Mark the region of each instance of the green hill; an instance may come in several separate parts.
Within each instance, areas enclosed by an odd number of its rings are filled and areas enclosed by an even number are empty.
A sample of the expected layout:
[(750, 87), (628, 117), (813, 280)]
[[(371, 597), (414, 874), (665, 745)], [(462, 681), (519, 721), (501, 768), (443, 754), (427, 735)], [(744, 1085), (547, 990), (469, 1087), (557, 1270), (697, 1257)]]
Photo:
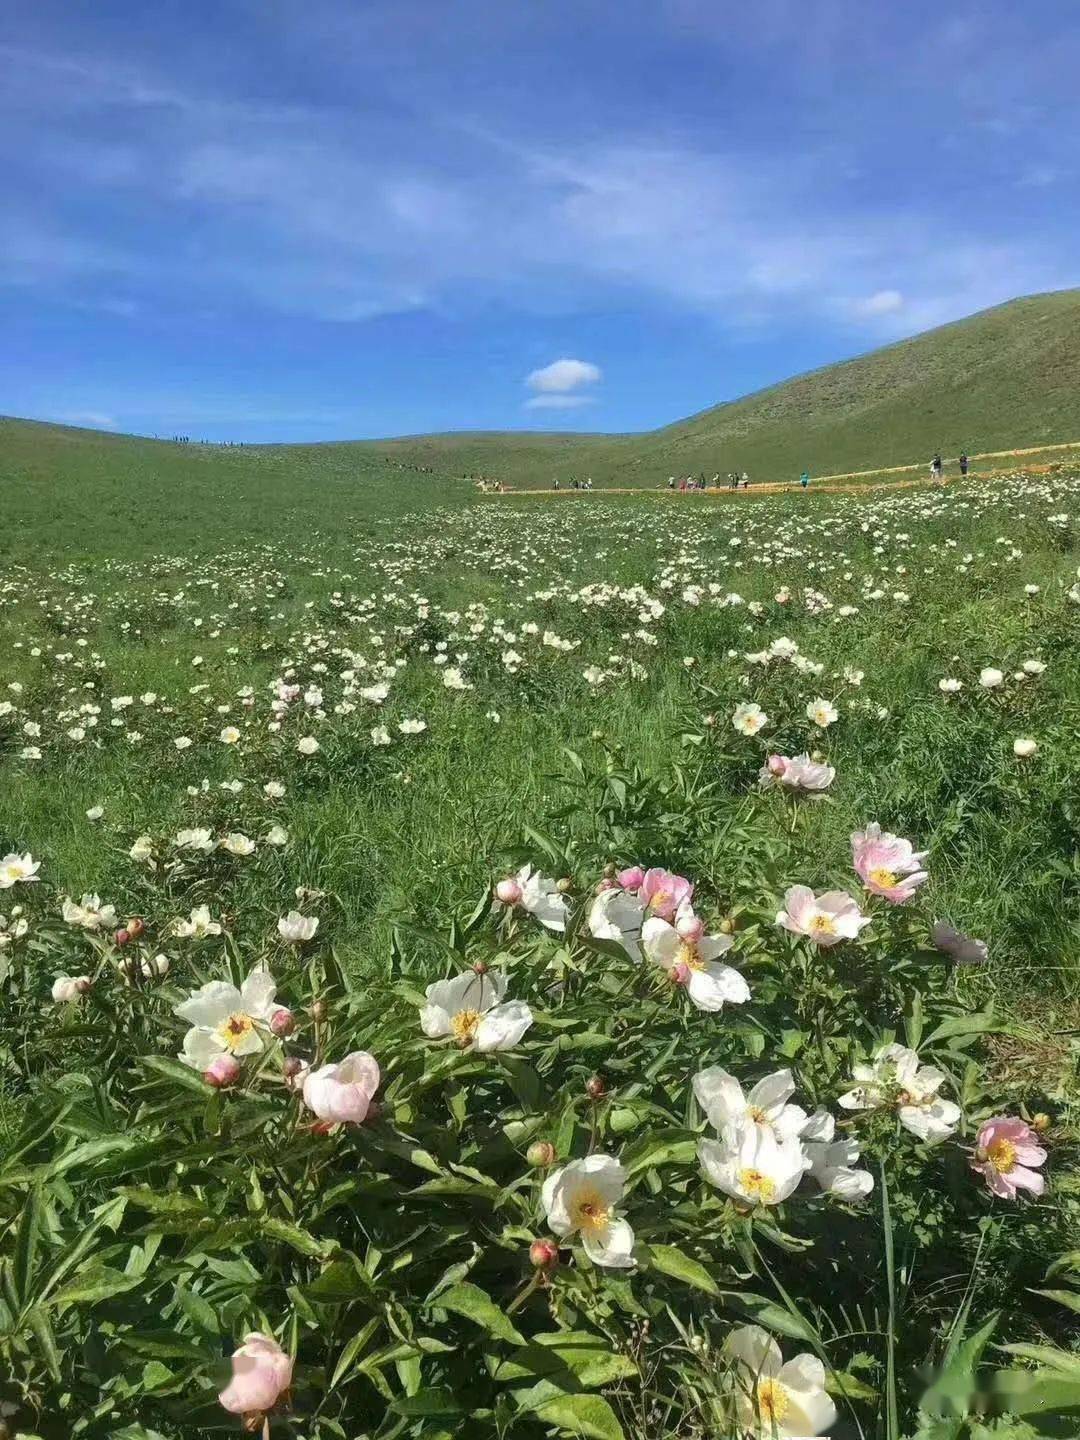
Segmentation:
[(747, 470), (759, 481), (793, 478), (806, 466), (816, 475), (924, 461), (934, 450), (978, 452), (1080, 439), (1080, 289), (1021, 299), (848, 361), (816, 370), (654, 431), (625, 435), (472, 432), (314, 445), (241, 446), (187, 445), (0, 418), (0, 555), (28, 541), (58, 553), (134, 553), (173, 545), (219, 550), (230, 543), (318, 536), (319, 530), (354, 530), (374, 517), (471, 495), (461, 477), (484, 473), (523, 488), (549, 485), (553, 476), (591, 475), (596, 485), (657, 487), (670, 474)]
[(523, 485), (548, 484), (553, 475), (591, 475), (597, 484), (657, 484), (669, 475), (746, 469), (759, 480), (794, 478), (805, 466), (818, 475), (924, 461), (937, 449), (951, 455), (1080, 439), (1080, 289), (1019, 299), (842, 363), (816, 370), (653, 431), (635, 435), (469, 434), (406, 438), (383, 446), (389, 452), (462, 473), (481, 471)]

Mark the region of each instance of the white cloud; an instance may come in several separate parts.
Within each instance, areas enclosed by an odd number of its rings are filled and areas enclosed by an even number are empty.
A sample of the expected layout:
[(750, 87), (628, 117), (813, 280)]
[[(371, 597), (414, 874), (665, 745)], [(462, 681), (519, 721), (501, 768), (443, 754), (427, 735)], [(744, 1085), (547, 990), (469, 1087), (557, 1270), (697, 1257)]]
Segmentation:
[(904, 304), (904, 297), (900, 291), (895, 289), (881, 289), (854, 302), (853, 309), (857, 315), (868, 318), (892, 314), (901, 310)]
[(545, 392), (533, 396), (525, 402), (525, 408), (532, 409), (572, 409), (584, 407), (595, 403), (595, 397), (587, 394), (563, 394), (551, 392)]
[(560, 358), (546, 366), (532, 371), (526, 378), (525, 383), (528, 388), (546, 394), (565, 394), (597, 382), (603, 377), (600, 368), (593, 363), (571, 358)]

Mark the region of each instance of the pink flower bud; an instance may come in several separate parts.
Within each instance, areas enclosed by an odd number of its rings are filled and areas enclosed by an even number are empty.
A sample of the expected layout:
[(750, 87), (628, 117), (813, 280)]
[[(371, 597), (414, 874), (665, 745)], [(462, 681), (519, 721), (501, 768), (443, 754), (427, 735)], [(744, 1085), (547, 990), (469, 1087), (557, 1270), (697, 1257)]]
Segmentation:
[(226, 1088), (234, 1084), (239, 1077), (241, 1070), (240, 1062), (233, 1056), (229, 1054), (222, 1054), (214, 1058), (204, 1072), (203, 1078), (214, 1088)]
[(498, 882), (495, 888), (496, 898), (505, 905), (510, 906), (516, 905), (522, 897), (522, 887), (516, 879), (509, 877)]
[(542, 1238), (532, 1242), (529, 1251), (529, 1256), (531, 1264), (538, 1269), (550, 1269), (558, 1263), (559, 1255), (558, 1245), (551, 1239)]
[(787, 767), (787, 758), (778, 754), (768, 756), (766, 764), (771, 774), (778, 776), (783, 775)]
[(293, 1014), (287, 1007), (280, 1007), (274, 1011), (270, 1019), (269, 1026), (272, 1033), (280, 1038), (292, 1034), (296, 1027), (296, 1022)]
[(232, 1379), (217, 1398), (225, 1411), (246, 1416), (260, 1416), (272, 1410), (289, 1387), (292, 1379), (293, 1362), (273, 1337), (255, 1332), (245, 1335), (243, 1343), (232, 1356)]
[(605, 877), (600, 880), (597, 886), (597, 892), (600, 893), (614, 889), (619, 889), (620, 887), (616, 879)]
[(117, 947), (122, 947), (128, 944), (132, 937), (130, 931), (125, 928), (120, 928), (115, 931), (114, 938), (114, 942)]
[(617, 876), (618, 881), (622, 888), (629, 891), (636, 891), (644, 881), (645, 873), (641, 866), (636, 865), (620, 871)]
[(671, 978), (674, 983), (681, 985), (686, 985), (689, 981), (691, 974), (689, 967), (684, 962), (677, 962), (672, 968), (670, 972)]
[(676, 923), (676, 931), (682, 940), (691, 943), (700, 940), (704, 933), (704, 926), (702, 920), (696, 915), (691, 914), (678, 919)]

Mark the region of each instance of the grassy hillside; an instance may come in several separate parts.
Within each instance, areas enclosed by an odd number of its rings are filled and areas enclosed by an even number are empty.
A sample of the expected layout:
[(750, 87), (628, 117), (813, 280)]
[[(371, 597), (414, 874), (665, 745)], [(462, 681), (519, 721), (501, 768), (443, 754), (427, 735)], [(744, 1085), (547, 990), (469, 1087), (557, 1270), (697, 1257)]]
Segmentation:
[(938, 448), (948, 455), (1080, 438), (1080, 289), (1017, 300), (860, 357), (811, 372), (649, 433), (625, 436), (474, 434), (407, 438), (382, 447), (389, 453), (464, 472), (480, 470), (526, 485), (548, 484), (553, 474), (591, 474), (596, 483), (653, 485), (674, 473), (748, 470), (759, 480), (789, 479), (806, 467), (817, 474), (921, 461)]
[(793, 478), (806, 466), (816, 475), (922, 461), (937, 448), (950, 455), (1080, 438), (1080, 289), (1019, 300), (847, 362), (820, 369), (658, 430), (629, 436), (514, 432), (453, 434), (315, 445), (229, 447), (184, 445), (13, 420), (0, 420), (0, 555), (10, 548), (16, 531), (51, 552), (131, 552), (179, 545), (213, 550), (239, 530), (252, 542), (356, 529), (372, 517), (471, 496), (461, 477), (481, 473), (524, 487), (549, 486), (553, 477), (592, 476), (595, 484), (657, 486), (670, 474), (747, 470), (759, 481)]

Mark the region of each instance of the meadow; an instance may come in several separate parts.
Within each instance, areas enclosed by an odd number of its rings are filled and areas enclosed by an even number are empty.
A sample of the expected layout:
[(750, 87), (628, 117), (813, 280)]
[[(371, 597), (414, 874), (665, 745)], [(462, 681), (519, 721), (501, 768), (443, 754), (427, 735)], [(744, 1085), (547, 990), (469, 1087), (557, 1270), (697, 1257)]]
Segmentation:
[(103, 442), (98, 481), (57, 495), (22, 459), (0, 586), (0, 951), (5, 1016), (0, 1093), (0, 1421), (12, 1434), (150, 1439), (232, 1429), (319, 1440), (401, 1436), (811, 1436), (999, 1440), (1075, 1434), (1080, 1405), (1076, 1136), (1080, 477), (1066, 470), (885, 494), (708, 499), (587, 495), (554, 502), (478, 499), (467, 484), (313, 450), (319, 483), (279, 454), (133, 449)]

